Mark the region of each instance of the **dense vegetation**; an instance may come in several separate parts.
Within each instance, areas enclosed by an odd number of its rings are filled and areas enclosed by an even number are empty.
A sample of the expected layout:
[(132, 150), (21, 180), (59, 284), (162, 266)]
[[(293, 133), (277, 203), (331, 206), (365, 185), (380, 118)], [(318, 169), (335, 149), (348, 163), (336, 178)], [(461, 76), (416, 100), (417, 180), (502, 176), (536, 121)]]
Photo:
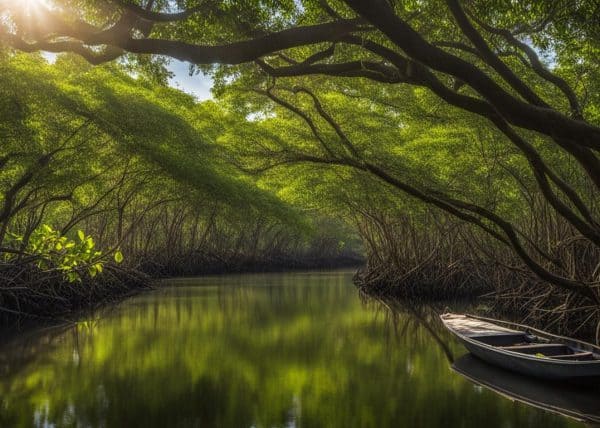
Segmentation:
[[(393, 1), (380, 0), (240, 2), (198, 1), (33, 1), (4, 3), (2, 39), (9, 48), (5, 61), (16, 77), (7, 90), (12, 91), (30, 77), (31, 97), (10, 108), (6, 128), (19, 148), (34, 141), (53, 141), (56, 148), (41, 147), (21, 170), (25, 176), (33, 164), (57, 162), (50, 175), (30, 179), (61, 190), (43, 189), (16, 220), (2, 221), (26, 238), (51, 214), (63, 219), (63, 235), (81, 225), (109, 253), (118, 248), (144, 262), (174, 255), (175, 260), (198, 243), (217, 245), (232, 259), (273, 250), (297, 254), (306, 219), (297, 209), (319, 210), (321, 230), (330, 230), (328, 218), (342, 219), (359, 233), (369, 262), (357, 279), (363, 290), (439, 297), (495, 291), (501, 306), (567, 325), (600, 329), (600, 159), (600, 63), (600, 8), (596, 1), (518, 2), (459, 0)], [(192, 62), (192, 72), (207, 72), (215, 79), (215, 102), (201, 104), (164, 86), (167, 76), (164, 66), (170, 57)], [(62, 56), (55, 66), (33, 65), (15, 51), (71, 52), (100, 67), (85, 66), (72, 56)], [(340, 225), (329, 241), (337, 245), (345, 229)], [(16, 206), (8, 184), (3, 203)]]
[(103, 283), (95, 298), (115, 288), (124, 292), (145, 280), (141, 272), (157, 276), (255, 269), (323, 266), (356, 262), (358, 254), (340, 240), (344, 224), (315, 212), (303, 212), (253, 180), (243, 176), (217, 149), (230, 123), (242, 119), (230, 117), (213, 102), (199, 104), (181, 92), (129, 76), (118, 66), (92, 68), (80, 59), (65, 55), (52, 65), (39, 56), (10, 55), (1, 63), (3, 158), (0, 172), (3, 208), (0, 217), (0, 247), (2, 251), (3, 311), (48, 313), (63, 306), (57, 299), (87, 299), (93, 284)]

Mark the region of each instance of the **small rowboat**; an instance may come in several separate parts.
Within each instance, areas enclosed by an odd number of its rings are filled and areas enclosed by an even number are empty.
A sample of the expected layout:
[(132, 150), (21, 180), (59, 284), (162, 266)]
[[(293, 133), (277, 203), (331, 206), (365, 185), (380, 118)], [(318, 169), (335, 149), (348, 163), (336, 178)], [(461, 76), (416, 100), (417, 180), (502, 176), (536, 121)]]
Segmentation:
[(549, 380), (559, 380), (600, 385), (600, 348), (588, 343), (555, 335), (522, 325), (476, 316), (447, 313), (440, 316), (445, 327), (458, 337), (469, 351), (477, 357), (491, 364), (526, 375)]

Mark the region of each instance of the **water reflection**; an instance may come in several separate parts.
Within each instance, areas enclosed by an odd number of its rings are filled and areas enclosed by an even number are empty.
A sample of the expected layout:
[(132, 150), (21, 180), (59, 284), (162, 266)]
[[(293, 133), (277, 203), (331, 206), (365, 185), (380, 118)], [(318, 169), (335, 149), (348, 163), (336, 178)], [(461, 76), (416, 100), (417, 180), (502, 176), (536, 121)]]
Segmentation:
[(0, 348), (0, 426), (115, 427), (382, 427), (395, 426), (446, 427), (577, 426), (573, 421), (502, 398), (491, 391), (480, 388), (450, 370), (449, 357), (462, 354), (464, 349), (435, 324), (432, 313), (391, 311), (377, 302), (360, 303), (349, 272), (302, 274), (247, 275), (174, 281), (170, 286), (134, 298), (95, 319), (60, 330), (47, 330)]
[(489, 365), (467, 353), (461, 357), (453, 364), (452, 368), (470, 380), (491, 390), (527, 404), (564, 415), (600, 426), (600, 392), (595, 390), (565, 383), (551, 382), (529, 378)]

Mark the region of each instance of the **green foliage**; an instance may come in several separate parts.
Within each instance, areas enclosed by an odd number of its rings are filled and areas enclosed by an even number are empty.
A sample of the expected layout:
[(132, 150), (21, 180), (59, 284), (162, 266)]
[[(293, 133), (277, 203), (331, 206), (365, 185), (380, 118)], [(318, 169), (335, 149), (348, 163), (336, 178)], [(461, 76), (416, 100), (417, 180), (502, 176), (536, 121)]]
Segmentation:
[(120, 264), (121, 263), (124, 261), (124, 257), (121, 251), (120, 250), (116, 250), (114, 254), (114, 258), (115, 262)]
[[(139, 222), (149, 237), (160, 223), (165, 246), (175, 247), (168, 221), (180, 217), (178, 243), (195, 233), (189, 242), (214, 240), (234, 254), (257, 234), (270, 230), (274, 249), (281, 245), (276, 230), (286, 229), (287, 236), (302, 240), (301, 247), (326, 224), (341, 235), (352, 235), (351, 228), (369, 208), (379, 208), (389, 216), (404, 214), (416, 219), (420, 227), (429, 227), (425, 204), (359, 168), (355, 170), (339, 164), (375, 165), (398, 180), (431, 195), (446, 195), (481, 207), (523, 227), (523, 213), (538, 207), (539, 186), (529, 160), (500, 131), (479, 116), (450, 106), (427, 88), (428, 84), (383, 84), (365, 79), (314, 75), (270, 78), (252, 63), (233, 65), (192, 65), (190, 71), (210, 73), (215, 82), (217, 100), (200, 103), (167, 85), (167, 57), (129, 54), (122, 61), (93, 67), (74, 55), (60, 55), (52, 66), (36, 55), (10, 55), (1, 62), (2, 91), (0, 132), (7, 142), (6, 153), (15, 153), (0, 172), (0, 194), (8, 195), (12, 186), (35, 171), (29, 183), (19, 193), (21, 202), (29, 190), (40, 189), (15, 218), (50, 203), (47, 223), (62, 224), (76, 211), (103, 232), (112, 233), (109, 246), (121, 246), (123, 253), (156, 247), (135, 236)], [(555, 111), (570, 115), (569, 104), (559, 89), (511, 52), (510, 43), (492, 31), (484, 31), (480, 21), (516, 32), (518, 38), (540, 54), (541, 63), (571, 86), (582, 101), (582, 110), (591, 124), (600, 121), (599, 75), (597, 29), (584, 18), (596, 11), (594, 1), (512, 2), (475, 0), (464, 6), (488, 44), (503, 54), (499, 58)], [(239, 41), (288, 28), (332, 21), (321, 1), (283, 1), (202, 3), (203, 11), (183, 20), (150, 27), (148, 36), (207, 46)], [(434, 0), (392, 2), (395, 12), (434, 45), (454, 41), (468, 44), (444, 2)], [(585, 175), (571, 157), (546, 137), (514, 127), (556, 176), (572, 187), (595, 217), (597, 192), (591, 191)], [(64, 14), (75, 13), (93, 25), (105, 26), (122, 13), (116, 5), (71, 0), (56, 0)], [(340, 40), (322, 65), (361, 60), (382, 60), (363, 47)], [(301, 63), (330, 44), (313, 43), (284, 50), (286, 55), (267, 55), (262, 59), (274, 66)], [(449, 52), (478, 67), (511, 95), (516, 91), (472, 50), (443, 46)], [(430, 77), (461, 97), (483, 97), (471, 87), (432, 68)], [(354, 147), (352, 152), (315, 106), (314, 100), (298, 87), (311, 90)], [(152, 10), (170, 12), (199, 5), (195, 0), (176, 2), (156, 1)], [(307, 114), (302, 118), (256, 91), (268, 89)], [(369, 31), (360, 36), (391, 49), (400, 49), (378, 31)], [(330, 1), (331, 6), (342, 18), (355, 16), (344, 1)], [(87, 211), (111, 212), (106, 226)], [(48, 167), (37, 168), (41, 158), (58, 148)], [(561, 203), (571, 204), (568, 195), (554, 188)], [(331, 223), (320, 216), (336, 218)]]
[[(35, 235), (26, 219), (31, 215), (41, 215), (42, 221), (68, 231), (81, 227), (91, 231), (102, 248), (121, 247), (111, 260), (115, 263), (137, 263), (141, 250), (131, 244), (136, 240), (152, 240), (143, 247), (158, 254), (191, 245), (205, 245), (203, 249), (193, 248), (194, 252), (232, 251), (238, 244), (251, 254), (282, 245), (276, 252), (309, 248), (319, 226), (300, 204), (284, 201), (277, 188), (241, 171), (230, 147), (231, 129), (243, 126), (244, 116), (223, 104), (213, 102), (197, 103), (192, 97), (144, 77), (134, 78), (130, 75), (131, 65), (112, 64), (93, 68), (75, 55), (60, 55), (52, 65), (37, 55), (13, 54), (0, 62), (0, 78), (6, 83), (0, 86), (0, 131), (5, 143), (0, 151), (0, 162), (6, 154), (8, 161), (0, 167), (0, 203), (18, 186), (10, 205), (10, 214), (3, 224), (0, 211), (0, 243), (4, 240), (2, 228), (16, 232), (26, 240)], [(160, 234), (151, 231), (160, 217), (169, 218), (182, 210), (187, 210), (186, 219), (180, 226), (185, 231), (177, 243), (170, 242), (171, 229)], [(87, 274), (95, 277), (103, 268), (90, 262)], [(249, 230), (258, 230), (258, 239), (245, 236)], [(65, 269), (73, 264), (67, 259)]]
[[(81, 281), (82, 275), (86, 274), (93, 278), (98, 274), (103, 272), (104, 265), (102, 252), (95, 249), (96, 245), (92, 237), (87, 235), (81, 230), (77, 230), (77, 239), (71, 239), (46, 224), (31, 233), (24, 250), (27, 256), (34, 255), (37, 267), (45, 271), (60, 271), (66, 281), (73, 282)], [(13, 239), (18, 242), (23, 242), (23, 236), (13, 235)]]
[[(53, 180), (63, 180), (67, 184), (76, 182), (75, 177), (82, 179), (100, 170), (120, 157), (133, 157), (160, 170), (163, 175), (197, 199), (212, 198), (238, 208), (250, 208), (266, 215), (272, 214), (283, 219), (291, 219), (296, 215), (270, 194), (260, 190), (215, 151), (214, 141), (232, 120), (216, 105), (207, 106), (197, 105), (192, 98), (178, 91), (131, 78), (115, 66), (91, 68), (75, 57), (67, 55), (59, 57), (55, 65), (49, 65), (39, 58), (19, 54), (5, 65), (3, 79), (6, 83), (6, 110), (11, 109), (10, 103), (27, 106), (28, 112), (26, 127), (13, 146), (28, 147), (29, 162), (35, 162), (36, 156), (57, 146), (63, 138), (87, 121), (85, 130), (76, 136), (77, 140), (72, 142), (73, 152), (64, 152), (65, 168), (53, 169), (52, 176), (44, 175), (43, 180), (47, 186)], [(93, 151), (97, 156), (91, 157), (85, 156), (85, 150)]]

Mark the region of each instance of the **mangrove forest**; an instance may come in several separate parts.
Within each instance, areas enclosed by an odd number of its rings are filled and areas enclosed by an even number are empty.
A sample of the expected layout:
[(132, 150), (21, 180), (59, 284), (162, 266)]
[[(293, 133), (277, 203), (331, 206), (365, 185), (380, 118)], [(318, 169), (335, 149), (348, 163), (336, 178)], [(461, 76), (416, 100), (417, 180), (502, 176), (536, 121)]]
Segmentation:
[[(0, 0), (0, 427), (253, 427), (524, 426), (568, 427), (600, 422), (600, 37), (600, 2), (589, 0)], [(574, 386), (571, 377), (586, 381), (586, 388)]]

